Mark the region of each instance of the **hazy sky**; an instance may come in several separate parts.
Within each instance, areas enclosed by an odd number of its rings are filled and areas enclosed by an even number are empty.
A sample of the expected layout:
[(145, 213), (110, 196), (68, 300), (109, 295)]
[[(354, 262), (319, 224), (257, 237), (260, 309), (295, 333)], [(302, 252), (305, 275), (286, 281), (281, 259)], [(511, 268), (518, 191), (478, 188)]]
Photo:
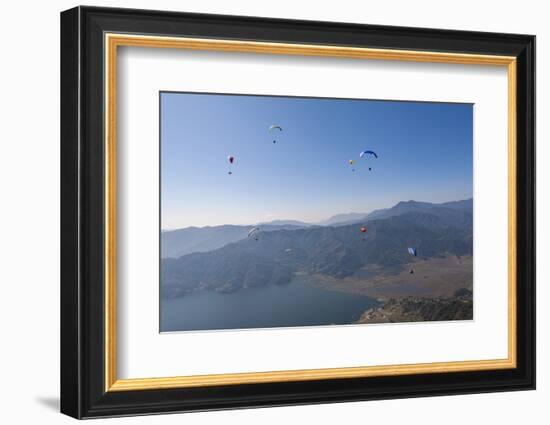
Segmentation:
[[(402, 200), (441, 202), (472, 197), (472, 136), (473, 107), (469, 104), (458, 104), (223, 95), (176, 93), (161, 93), (161, 216), (163, 229), (224, 224), (251, 224), (278, 219), (290, 219), (316, 223), (338, 213), (363, 212), (390, 206)], [(374, 150), (380, 158), (359, 159), (359, 152), (368, 149)], [(227, 155), (236, 157), (230, 176)], [(283, 131), (267, 132), (271, 124), (281, 125)], [(348, 163), (350, 158), (356, 161), (354, 173)], [(272, 143), (275, 134), (278, 143)]]

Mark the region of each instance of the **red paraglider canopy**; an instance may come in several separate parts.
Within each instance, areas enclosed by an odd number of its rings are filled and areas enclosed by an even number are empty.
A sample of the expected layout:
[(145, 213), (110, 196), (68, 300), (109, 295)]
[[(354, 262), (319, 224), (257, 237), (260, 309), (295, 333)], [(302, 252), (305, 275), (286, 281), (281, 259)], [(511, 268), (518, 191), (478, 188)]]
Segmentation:
[(360, 232), (362, 233), (366, 233), (367, 229), (365, 226), (363, 226), (360, 228)]

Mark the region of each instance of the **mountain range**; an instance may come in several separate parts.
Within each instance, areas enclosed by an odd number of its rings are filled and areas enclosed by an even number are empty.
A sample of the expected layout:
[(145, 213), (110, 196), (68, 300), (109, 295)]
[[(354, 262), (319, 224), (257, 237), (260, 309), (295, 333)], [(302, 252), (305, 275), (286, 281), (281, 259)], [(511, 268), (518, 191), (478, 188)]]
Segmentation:
[[(161, 258), (177, 258), (181, 256), (196, 252), (206, 252), (215, 250), (231, 243), (246, 239), (249, 232), (254, 225), (222, 225), (218, 226), (194, 227), (165, 231), (161, 233)], [(291, 230), (310, 226), (306, 224), (291, 224), (285, 223), (267, 224), (261, 224), (262, 232), (278, 230)]]
[(346, 213), (334, 215), (328, 219), (318, 223), (312, 224), (294, 220), (276, 220), (265, 223), (246, 225), (228, 225), (197, 227), (190, 227), (173, 230), (166, 230), (161, 233), (161, 258), (175, 258), (195, 252), (206, 252), (218, 249), (228, 244), (247, 238), (248, 233), (253, 226), (260, 226), (263, 232), (278, 230), (292, 230), (316, 226), (341, 226), (360, 223), (375, 219), (387, 218), (407, 212), (420, 211), (426, 212), (435, 207), (464, 211), (472, 213), (473, 205), (472, 199), (437, 204), (414, 201), (400, 202), (391, 208), (376, 210), (370, 213)]
[(390, 208), (377, 210), (370, 212), (365, 218), (369, 220), (385, 218), (411, 212), (428, 212), (434, 208), (442, 209), (441, 208), (466, 212), (472, 214), (473, 214), (473, 199), (470, 199), (455, 201), (437, 204), (433, 203), (413, 201), (414, 200), (406, 201), (402, 201)]
[[(163, 297), (177, 297), (196, 290), (208, 289), (220, 292), (231, 292), (244, 288), (275, 284), (288, 284), (296, 274), (318, 275), (338, 279), (349, 277), (370, 266), (376, 266), (388, 271), (398, 271), (413, 260), (406, 247), (415, 246), (421, 259), (453, 255), (472, 255), (472, 229), (473, 225), (472, 200), (439, 204), (411, 201), (398, 203), (392, 208), (375, 211), (352, 224), (318, 225), (262, 225), (257, 240), (246, 237), (251, 226), (220, 226), (208, 228), (191, 228), (174, 231), (197, 236), (185, 247), (196, 251), (176, 258), (162, 258), (161, 263), (161, 292)], [(179, 239), (171, 238), (172, 252), (183, 251), (176, 243)], [(367, 227), (366, 233), (360, 233), (357, 223)], [(223, 243), (220, 247), (208, 250), (207, 247)], [(224, 235), (222, 241), (211, 242), (220, 238), (220, 230)], [(165, 250), (164, 238), (172, 232), (164, 232), (162, 237)], [(196, 252), (198, 246), (205, 252)], [(230, 243), (227, 234), (234, 239)]]

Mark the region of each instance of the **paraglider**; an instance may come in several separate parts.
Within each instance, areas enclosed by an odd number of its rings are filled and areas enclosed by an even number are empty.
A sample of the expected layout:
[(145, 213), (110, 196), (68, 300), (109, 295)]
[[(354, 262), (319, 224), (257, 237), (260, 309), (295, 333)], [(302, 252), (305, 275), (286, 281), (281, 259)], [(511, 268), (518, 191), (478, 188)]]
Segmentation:
[[(360, 232), (364, 235), (367, 231), (367, 227), (365, 226), (361, 226), (359, 230), (360, 230)], [(361, 240), (364, 241), (367, 239), (363, 236), (362, 236)]]
[(235, 157), (231, 155), (229, 155), (227, 159), (230, 165), (230, 167), (228, 173), (230, 175), (232, 174), (231, 165), (234, 163)]
[[(414, 256), (415, 258), (417, 255), (417, 249), (413, 247), (408, 247), (408, 252), (409, 254)], [(414, 274), (414, 270), (412, 268), (409, 273), (412, 274)]]
[[(268, 130), (270, 133), (274, 130), (277, 130), (281, 132), (283, 131), (282, 127), (281, 127), (278, 125), (273, 124), (273, 125), (270, 126)], [(276, 143), (276, 139), (273, 139), (273, 143)]]
[[(361, 152), (359, 156), (361, 158), (365, 157), (366, 160), (368, 154), (369, 155), (370, 155), (377, 159), (378, 157), (378, 156), (374, 151), (370, 150), (365, 150)], [(372, 169), (369, 165), (369, 171), (373, 170)]]
[(374, 151), (370, 150), (365, 150), (360, 153), (360, 156), (361, 158), (366, 155), (371, 155), (375, 157), (376, 158), (378, 158), (377, 154)]
[(348, 163), (352, 168), (352, 172), (354, 172), (355, 171), (354, 164), (355, 161), (351, 159), (348, 162)]
[(260, 240), (259, 239), (260, 228), (258, 227), (254, 227), (248, 231), (248, 238), (252, 238), (256, 241)]

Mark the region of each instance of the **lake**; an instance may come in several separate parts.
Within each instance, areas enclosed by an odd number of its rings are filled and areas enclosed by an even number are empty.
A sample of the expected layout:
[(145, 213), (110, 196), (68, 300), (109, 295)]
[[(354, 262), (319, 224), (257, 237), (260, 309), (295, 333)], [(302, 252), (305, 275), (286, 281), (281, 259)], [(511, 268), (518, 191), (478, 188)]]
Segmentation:
[(219, 293), (212, 291), (203, 291), (177, 298), (161, 300), (161, 332), (178, 331), (259, 328), (349, 324), (357, 320), (364, 311), (379, 304), (376, 300), (366, 296), (327, 290), (322, 288), (313, 287), (297, 277), (289, 285), (280, 286), (272, 285), (264, 287), (242, 289), (232, 293)]

